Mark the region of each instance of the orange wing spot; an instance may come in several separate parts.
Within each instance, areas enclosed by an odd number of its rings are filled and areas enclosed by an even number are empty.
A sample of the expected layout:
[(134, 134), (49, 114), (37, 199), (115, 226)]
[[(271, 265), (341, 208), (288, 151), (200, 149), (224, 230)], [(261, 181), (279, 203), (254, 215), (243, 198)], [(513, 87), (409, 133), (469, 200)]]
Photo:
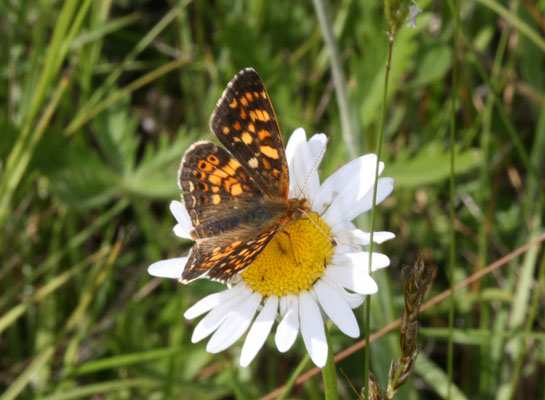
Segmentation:
[(248, 107), (249, 104), (247, 99), (244, 97), (240, 97), (240, 99), (239, 99), (242, 106), (247, 107)]
[(235, 121), (232, 126), (233, 126), (234, 129), (238, 131), (242, 129), (241, 125), (239, 121)]
[(238, 183), (237, 180), (231, 177), (231, 178), (225, 180), (224, 183), (225, 188), (227, 192), (231, 192), (231, 186), (234, 184)]
[(209, 162), (214, 165), (218, 165), (219, 163), (219, 159), (214, 155), (212, 154), (207, 157), (208, 162)]
[(230, 175), (233, 176), (236, 172), (241, 166), (239, 162), (232, 158), (226, 166), (224, 166), (223, 170)]
[(245, 95), (248, 100), (248, 101), (252, 102), (254, 100), (253, 96), (251, 92), (246, 92)]
[(251, 121), (248, 125), (248, 130), (252, 132), (253, 133), (255, 133), (255, 126)]
[(205, 192), (209, 190), (209, 185), (207, 183), (203, 182), (199, 182), (198, 184), (199, 190), (203, 191), (204, 192)]
[(208, 179), (210, 183), (216, 186), (220, 186), (222, 182), (222, 178), (214, 174), (213, 174), (209, 176)]
[(268, 137), (272, 137), (271, 136), (270, 132), (264, 129), (263, 129), (258, 132), (259, 139), (263, 141), (264, 140)]
[(219, 194), (215, 194), (211, 196), (213, 204), (217, 205), (218, 204), (221, 202), (221, 198)]
[(267, 158), (261, 158), (261, 161), (262, 163), (265, 168), (265, 169), (269, 170), (271, 169), (271, 165)]
[(261, 153), (270, 158), (275, 160), (279, 158), (279, 155), (278, 150), (270, 146), (260, 146), (260, 149)]
[(251, 135), (247, 132), (243, 132), (241, 136), (242, 141), (246, 144), (251, 144), (253, 141), (252, 135)]
[(256, 110), (256, 114), (258, 119), (263, 122), (266, 122), (270, 120), (270, 117), (267, 111), (263, 110)]
[(252, 109), (249, 113), (250, 117), (253, 123), (257, 118), (257, 115), (255, 111), (253, 110)]
[(225, 125), (222, 129), (223, 133), (225, 134), (229, 134), (230, 132), (230, 128), (226, 126)]
[(261, 93), (261, 96), (266, 99), (267, 98), (267, 94), (265, 90), (264, 89)]
[(270, 235), (265, 235), (263, 236), (258, 239), (257, 240), (258, 243), (261, 243), (267, 240), (269, 236)]
[(244, 108), (239, 109), (241, 110), (239, 115), (241, 119), (246, 120), (247, 118), (247, 114)]
[(259, 95), (257, 91), (254, 91), (253, 94), (254, 98), (259, 98)]
[(232, 102), (228, 105), (232, 108), (234, 108), (238, 107), (238, 104), (236, 98), (234, 98)]
[(236, 184), (232, 186), (230, 191), (231, 195), (236, 196), (237, 196), (243, 193), (242, 188), (240, 183), (236, 183)]
[(273, 169), (273, 171), (272, 172), (274, 177), (276, 178), (280, 177), (281, 173), (278, 169)]
[(225, 166), (224, 166), (220, 168), (215, 170), (213, 174), (214, 175), (219, 177), (223, 179), (224, 178), (228, 177), (230, 175), (224, 170), (225, 168)]
[(204, 160), (200, 160), (198, 163), (198, 168), (203, 171), (209, 172), (213, 170), (214, 169), (212, 165), (208, 162)]
[(219, 192), (220, 188), (219, 186), (212, 186), (212, 192), (217, 193)]
[(239, 246), (239, 245), (243, 242), (239, 240), (234, 242), (233, 242), (230, 247), (233, 248), (235, 248)]

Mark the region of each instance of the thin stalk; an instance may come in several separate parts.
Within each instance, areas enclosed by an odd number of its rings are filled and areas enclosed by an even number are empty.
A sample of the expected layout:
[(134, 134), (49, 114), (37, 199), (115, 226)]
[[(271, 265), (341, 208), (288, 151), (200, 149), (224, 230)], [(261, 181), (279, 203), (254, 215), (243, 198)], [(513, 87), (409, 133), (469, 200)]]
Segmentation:
[[(386, 115), (388, 86), (391, 67), (391, 63), (394, 41), (394, 35), (391, 30), (388, 39), (388, 50), (383, 91), (382, 106), (380, 123), (377, 147), (377, 158), (375, 170), (375, 179), (373, 189), (373, 197), (371, 213), (370, 232), (369, 255), (369, 274), (372, 275), (372, 259), (374, 240), (374, 228), (376, 216), (376, 205), (379, 171), (379, 166), (382, 152), (384, 131)], [(365, 345), (364, 354), (364, 381), (365, 385), (364, 398), (369, 399), (369, 385), (370, 347)], [(369, 344), (370, 329), (369, 331), (371, 310), (369, 298), (365, 307), (365, 341)]]
[(338, 392), (337, 383), (336, 368), (335, 364), (333, 351), (330, 338), (329, 329), (326, 327), (325, 331), (327, 340), (328, 348), (328, 355), (326, 364), (322, 370), (322, 376), (324, 384), (324, 392), (326, 400), (338, 400)]
[(451, 104), (450, 127), (450, 157), (449, 204), (449, 231), (450, 237), (449, 260), (449, 283), (451, 291), (450, 298), (450, 304), (448, 318), (449, 335), (448, 340), (447, 367), (448, 382), (447, 399), (451, 399), (453, 368), (453, 348), (454, 343), (453, 339), (455, 302), (454, 295), (454, 271), (456, 259), (455, 256), (456, 247), (455, 226), (454, 228), (455, 216), (454, 202), (455, 194), (455, 142), (456, 124), (455, 120), (456, 114), (457, 85), (458, 77), (458, 65), (457, 61), (460, 15), (460, 1), (455, 1), (454, 17), (455, 19), (455, 28), (453, 44), (453, 63)]
[(331, 70), (341, 121), (341, 127), (343, 139), (348, 154), (351, 159), (355, 158), (357, 154), (357, 150), (355, 136), (350, 119), (348, 101), (346, 90), (346, 82), (341, 62), (341, 58), (332, 29), (332, 25), (329, 8), (326, 0), (313, 0), (320, 27), (326, 44), (329, 50)]
[(283, 387), (279, 389), (283, 391), (276, 397), (277, 392), (275, 391), (266, 396), (261, 399), (263, 400), (269, 400), (275, 398), (278, 400), (283, 400), (287, 398), (295, 384), (297, 379), (307, 367), (310, 361), (310, 358), (307, 352), (304, 357), (299, 364), (295, 369)]

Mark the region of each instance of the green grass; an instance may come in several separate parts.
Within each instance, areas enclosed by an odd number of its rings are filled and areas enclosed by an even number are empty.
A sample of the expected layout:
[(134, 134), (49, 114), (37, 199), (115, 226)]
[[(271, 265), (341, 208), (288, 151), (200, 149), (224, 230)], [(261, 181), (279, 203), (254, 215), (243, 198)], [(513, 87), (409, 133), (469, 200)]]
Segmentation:
[[(168, 202), (180, 198), (175, 176), (182, 154), (196, 140), (212, 138), (207, 121), (227, 82), (242, 68), (252, 65), (265, 81), (285, 137), (300, 125), (310, 134), (323, 131), (331, 138), (320, 173), (324, 178), (355, 156), (378, 151), (383, 109), (385, 113), (382, 159), (387, 164), (383, 176), (394, 176), (397, 185), (391, 197), (378, 207), (373, 228), (395, 232), (397, 238), (379, 247), (392, 259), (392, 266), (373, 275), (381, 288), (370, 304), (370, 333), (400, 317), (404, 302), (400, 283), (401, 265), (413, 263), (419, 253), (438, 273), (428, 298), (449, 288), (450, 230), (455, 234), (453, 285), (544, 233), (545, 104), (545, 0), (460, 2), (458, 51), (454, 53), (455, 2), (420, 0), (416, 31), (403, 22), (395, 35), (387, 93), (383, 96), (388, 45), (388, 24), (382, 1), (331, 1), (321, 21), (312, 2), (103, 1), (25, 1), (0, 3), (0, 105), (0, 341), (0, 399), (180, 399), (251, 399), (266, 395), (310, 368), (301, 339), (286, 355), (277, 353), (272, 336), (248, 369), (238, 366), (240, 343), (217, 355), (207, 354), (204, 343), (190, 343), (195, 321), (184, 321), (182, 312), (201, 298), (223, 286), (200, 280), (187, 286), (150, 277), (145, 270), (154, 261), (184, 254), (191, 244), (175, 238)], [(449, 384), (451, 399), (545, 399), (545, 358), (544, 315), (545, 255), (541, 243), (453, 295), (452, 309), (448, 299), (421, 313), (421, 352), (412, 377), (395, 398), (401, 399), (446, 398)], [(371, 343), (369, 370), (386, 386), (390, 362), (401, 355), (398, 330)], [(337, 363), (339, 398), (353, 399), (364, 384), (364, 352), (359, 351)], [(318, 375), (291, 390), (291, 398), (323, 398), (322, 378)], [(333, 327), (329, 336), (336, 353), (356, 343)], [(449, 337), (452, 341), (452, 376), (449, 380)], [(365, 319), (363, 307), (356, 311), (363, 328)], [(457, 66), (457, 87), (452, 87), (454, 62)], [(453, 202), (449, 202), (450, 179), (454, 179)], [(454, 312), (454, 329), (449, 330), (449, 312)], [(370, 217), (358, 224), (368, 228)], [(450, 146), (452, 125), (455, 146)], [(448, 214), (453, 205), (454, 223)]]

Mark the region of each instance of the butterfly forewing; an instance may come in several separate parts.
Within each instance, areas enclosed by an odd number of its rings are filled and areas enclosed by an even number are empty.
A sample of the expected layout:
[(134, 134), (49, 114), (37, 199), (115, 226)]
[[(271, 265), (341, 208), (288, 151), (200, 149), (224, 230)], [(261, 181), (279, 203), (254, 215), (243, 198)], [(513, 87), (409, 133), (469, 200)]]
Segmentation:
[(266, 193), (287, 198), (289, 186), (287, 167), (282, 138), (275, 114), (267, 92), (259, 75), (252, 68), (247, 68), (236, 75), (227, 87), (217, 104), (210, 121), (211, 128), (221, 142), (240, 162), (249, 171), (255, 171), (254, 178), (261, 189)]

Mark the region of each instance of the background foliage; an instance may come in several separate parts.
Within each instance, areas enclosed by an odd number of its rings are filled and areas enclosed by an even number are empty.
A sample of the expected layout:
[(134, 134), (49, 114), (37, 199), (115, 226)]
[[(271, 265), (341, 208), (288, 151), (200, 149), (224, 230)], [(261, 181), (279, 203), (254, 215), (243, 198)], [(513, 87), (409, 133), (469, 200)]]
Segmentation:
[[(0, 399), (145, 398), (257, 398), (285, 382), (305, 352), (300, 340), (288, 354), (279, 354), (269, 342), (249, 368), (238, 367), (239, 344), (216, 356), (205, 353), (205, 343), (191, 344), (190, 337), (196, 321), (183, 321), (183, 310), (221, 285), (204, 281), (185, 286), (150, 277), (145, 270), (153, 261), (182, 254), (190, 245), (174, 238), (168, 202), (180, 196), (176, 183), (177, 165), (186, 148), (197, 139), (212, 139), (207, 120), (226, 84), (239, 69), (253, 65), (266, 83), (285, 137), (300, 125), (310, 134), (323, 131), (331, 138), (321, 172), (323, 178), (348, 160), (332, 78), (329, 57), (312, 3), (288, 1), (172, 1), (10, 0), (0, 3), (0, 105), (0, 260)], [(383, 158), (387, 165), (384, 175), (396, 178), (395, 193), (380, 206), (376, 229), (395, 232), (398, 238), (383, 246), (393, 265), (376, 275), (381, 290), (372, 300), (372, 332), (399, 317), (401, 311), (400, 266), (412, 263), (420, 252), (439, 272), (430, 296), (448, 287), (449, 221), (449, 137), (451, 95), (456, 94), (455, 282), (459, 281), (543, 233), (545, 121), (545, 1), (485, 0), (461, 3), (459, 53), (453, 54), (454, 15), (451, 2), (420, 0), (416, 30), (403, 26), (395, 38), (389, 89)], [(455, 294), (453, 398), (545, 398), (544, 255), (538, 245), (492, 274)], [(346, 80), (350, 122), (356, 133), (356, 155), (376, 151), (387, 50), (387, 26), (382, 2), (345, 0), (331, 4), (331, 19)], [(422, 314), (421, 351), (413, 378), (397, 398), (440, 398), (446, 395), (448, 301)], [(401, 353), (397, 331), (374, 342), (371, 351), (371, 370), (384, 384), (391, 361)], [(357, 352), (338, 364), (347, 377), (339, 375), (341, 398), (354, 398), (349, 385), (363, 386), (362, 352)], [(321, 398), (321, 378), (312, 378), (291, 394), (298, 398)], [(335, 352), (354, 342), (333, 329), (331, 333)], [(459, 63), (459, 85), (453, 90), (451, 79), (454, 62)]]

